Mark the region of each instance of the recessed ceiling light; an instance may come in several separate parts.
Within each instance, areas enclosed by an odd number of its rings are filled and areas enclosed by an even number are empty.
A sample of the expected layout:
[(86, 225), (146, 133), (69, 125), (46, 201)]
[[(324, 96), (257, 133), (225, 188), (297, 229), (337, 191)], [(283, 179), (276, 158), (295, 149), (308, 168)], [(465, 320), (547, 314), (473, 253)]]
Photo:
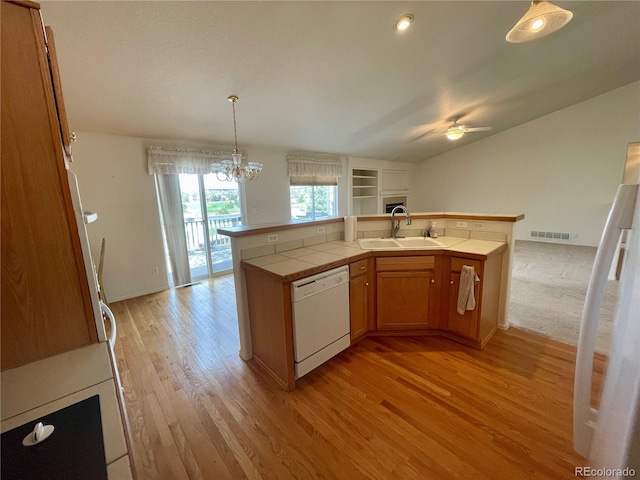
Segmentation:
[(408, 29), (411, 24), (412, 23), (414, 18), (413, 15), (409, 14), (405, 14), (398, 18), (394, 24), (394, 30), (401, 31)]

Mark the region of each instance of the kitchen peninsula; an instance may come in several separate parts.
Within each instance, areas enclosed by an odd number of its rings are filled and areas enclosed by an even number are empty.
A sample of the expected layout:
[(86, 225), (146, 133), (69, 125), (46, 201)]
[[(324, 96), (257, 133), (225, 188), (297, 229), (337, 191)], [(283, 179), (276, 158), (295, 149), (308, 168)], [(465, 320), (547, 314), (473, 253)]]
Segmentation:
[[(525, 215), (497, 215), (441, 212), (412, 214), (413, 225), (401, 225), (400, 236), (419, 238), (435, 221), (438, 238), (435, 246), (367, 249), (362, 239), (389, 237), (389, 215), (358, 217), (357, 241), (344, 241), (344, 220), (340, 218), (311, 222), (297, 222), (255, 227), (237, 227), (219, 232), (231, 237), (241, 349), (240, 354), (244, 360), (252, 359), (286, 391), (295, 388), (291, 294), (291, 282), (339, 267), (348, 266), (350, 281), (350, 336), (352, 344), (367, 335), (440, 335), (481, 349), (497, 328), (508, 329), (507, 315), (514, 225)], [(461, 272), (464, 265), (473, 267), (480, 280), (475, 289), (475, 307), (461, 314), (455, 313)]]

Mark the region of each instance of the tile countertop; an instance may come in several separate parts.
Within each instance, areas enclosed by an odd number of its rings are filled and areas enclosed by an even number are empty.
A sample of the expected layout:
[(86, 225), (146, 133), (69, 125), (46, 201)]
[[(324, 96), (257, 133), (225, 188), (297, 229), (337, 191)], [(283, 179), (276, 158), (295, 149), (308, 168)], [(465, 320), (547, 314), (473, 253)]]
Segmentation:
[(505, 249), (507, 244), (503, 242), (463, 238), (448, 236), (450, 237), (437, 237), (439, 241), (449, 246), (435, 249), (414, 249), (408, 248), (384, 250), (371, 250), (361, 248), (357, 242), (334, 241), (253, 258), (242, 261), (242, 267), (260, 270), (279, 278), (283, 281), (291, 281), (332, 268), (347, 264), (353, 261), (372, 256), (391, 256), (440, 254), (445, 251), (454, 254), (470, 255), (484, 260), (489, 255)]

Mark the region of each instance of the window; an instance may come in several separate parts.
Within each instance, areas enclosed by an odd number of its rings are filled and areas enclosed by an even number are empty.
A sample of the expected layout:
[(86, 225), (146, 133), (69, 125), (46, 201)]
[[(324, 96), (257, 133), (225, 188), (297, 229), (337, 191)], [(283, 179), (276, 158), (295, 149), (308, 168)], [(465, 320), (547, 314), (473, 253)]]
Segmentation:
[[(312, 220), (336, 216), (338, 211), (337, 194), (337, 186), (333, 185), (290, 185), (290, 193), (291, 219), (308, 219)], [(314, 177), (305, 177), (309, 179)]]
[(312, 220), (337, 216), (338, 212), (337, 191), (337, 178), (342, 176), (342, 165), (340, 159), (326, 156), (318, 157), (287, 155), (288, 167), (290, 182), (290, 203), (292, 219), (308, 219)]

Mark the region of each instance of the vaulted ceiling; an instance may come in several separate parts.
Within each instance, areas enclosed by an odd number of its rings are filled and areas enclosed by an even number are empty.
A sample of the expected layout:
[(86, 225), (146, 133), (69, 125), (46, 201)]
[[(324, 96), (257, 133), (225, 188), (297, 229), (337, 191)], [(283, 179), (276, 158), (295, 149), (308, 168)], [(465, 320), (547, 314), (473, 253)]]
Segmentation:
[[(640, 1), (560, 1), (554, 3), (575, 13), (572, 22), (557, 32), (531, 43), (512, 44), (505, 41), (505, 34), (528, 9), (528, 1), (423, 1), (419, 2), (339, 1), (305, 2), (251, 1), (46, 2), (41, 2), (44, 21), (54, 29), (65, 99), (71, 129), (140, 137), (182, 139), (196, 143), (233, 144), (233, 129), (229, 94), (238, 95), (237, 112), (239, 147), (270, 147), (295, 151), (322, 152), (401, 161), (420, 161), (515, 126), (640, 79)], [(458, 116), (462, 124), (494, 127), (491, 131), (468, 134), (454, 143), (439, 134)], [(394, 20), (407, 12), (416, 17), (410, 29), (401, 33), (393, 31)]]

